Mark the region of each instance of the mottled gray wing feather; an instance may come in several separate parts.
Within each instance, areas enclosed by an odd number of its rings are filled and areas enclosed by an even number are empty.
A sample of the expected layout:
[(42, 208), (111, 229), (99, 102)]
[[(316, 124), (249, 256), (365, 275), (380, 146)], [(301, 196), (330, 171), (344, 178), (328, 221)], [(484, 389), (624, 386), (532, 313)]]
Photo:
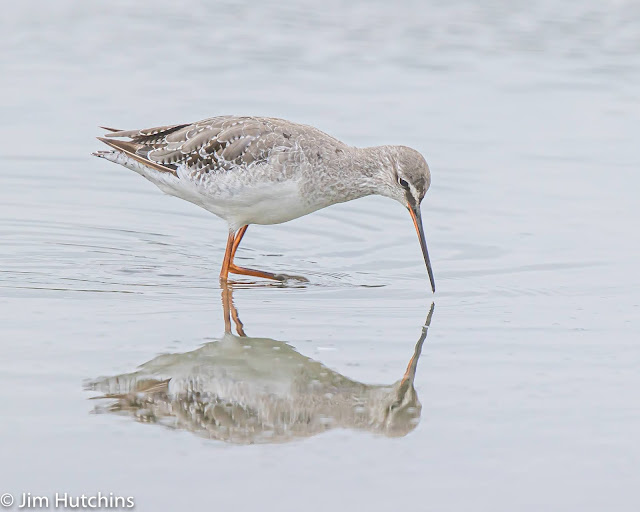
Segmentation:
[[(120, 145), (141, 159), (147, 161), (154, 168), (162, 167), (167, 171), (175, 174), (178, 166), (183, 165), (195, 170), (207, 173), (227, 170), (237, 166), (244, 166), (267, 160), (275, 147), (285, 152), (295, 146), (302, 132), (311, 128), (282, 120), (256, 117), (220, 116), (189, 124), (181, 124), (157, 127), (139, 130), (117, 131), (105, 135), (110, 138), (127, 137), (129, 141), (122, 141)], [(317, 131), (318, 135), (336, 141), (322, 132)], [(114, 140), (112, 147), (117, 147)]]

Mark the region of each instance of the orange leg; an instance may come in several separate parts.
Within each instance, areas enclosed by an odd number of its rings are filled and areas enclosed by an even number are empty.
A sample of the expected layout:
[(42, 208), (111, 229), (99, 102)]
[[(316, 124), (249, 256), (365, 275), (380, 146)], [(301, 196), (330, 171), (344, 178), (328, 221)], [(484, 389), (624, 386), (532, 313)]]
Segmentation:
[(225, 325), (225, 333), (231, 333), (230, 308), (230, 304), (229, 289), (225, 281), (222, 284), (222, 295), (223, 313)]
[(227, 281), (230, 268), (231, 256), (233, 247), (234, 239), (234, 234), (230, 231), (229, 234), (226, 249), (220, 274), (220, 280), (225, 282)]
[(273, 273), (252, 269), (243, 267), (239, 267), (232, 263), (229, 268), (229, 272), (240, 275), (244, 275), (263, 278), (270, 279), (278, 281), (284, 281), (285, 279), (281, 276)]
[(239, 336), (245, 337), (246, 335), (243, 328), (243, 325), (233, 302), (233, 289), (225, 283), (222, 284), (222, 296), (223, 310), (225, 325), (225, 333), (231, 333), (231, 320), (232, 318), (236, 326), (236, 330)]
[(239, 336), (246, 337), (246, 333), (244, 331), (243, 324), (240, 319), (237, 310), (232, 301), (231, 306), (231, 314), (233, 319), (236, 326), (236, 330)]
[(233, 243), (231, 255), (231, 262), (233, 262), (234, 257), (242, 239), (248, 228), (248, 225), (245, 225), (236, 233), (234, 242)]
[(245, 275), (275, 280), (279, 281), (283, 281), (285, 277), (271, 273), (237, 266), (233, 263), (233, 259), (240, 243), (249, 225), (245, 225), (235, 234), (230, 232), (220, 275), (220, 280), (224, 282), (228, 281), (228, 274), (231, 273), (241, 275)]

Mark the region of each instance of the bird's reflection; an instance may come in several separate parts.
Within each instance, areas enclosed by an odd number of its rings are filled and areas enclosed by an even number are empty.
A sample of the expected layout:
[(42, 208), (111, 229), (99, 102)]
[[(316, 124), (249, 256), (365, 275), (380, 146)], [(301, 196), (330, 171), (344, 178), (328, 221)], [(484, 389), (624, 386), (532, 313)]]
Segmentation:
[[(225, 333), (219, 340), (205, 344), (199, 349), (184, 353), (161, 355), (140, 366), (136, 372), (110, 377), (101, 377), (88, 384), (88, 388), (101, 393), (95, 412), (107, 412), (128, 415), (141, 422), (158, 423), (175, 429), (185, 429), (206, 437), (236, 444), (284, 442), (311, 436), (336, 428), (370, 431), (388, 436), (404, 436), (414, 429), (419, 422), (421, 407), (414, 386), (417, 365), (434, 309), (432, 305), (405, 373), (401, 379), (391, 385), (371, 385), (354, 381), (299, 353), (289, 344), (271, 339), (246, 336), (232, 299), (232, 287), (223, 289), (222, 298), (225, 321)], [(232, 321), (238, 333), (232, 335)]]

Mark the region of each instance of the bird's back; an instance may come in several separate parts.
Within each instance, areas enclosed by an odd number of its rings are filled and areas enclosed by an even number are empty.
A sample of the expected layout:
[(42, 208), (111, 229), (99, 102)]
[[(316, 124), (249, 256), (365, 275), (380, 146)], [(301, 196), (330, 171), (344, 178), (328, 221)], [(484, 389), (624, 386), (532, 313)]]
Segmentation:
[(108, 133), (103, 141), (117, 149), (127, 152), (159, 170), (176, 174), (178, 167), (185, 166), (194, 173), (205, 174), (232, 170), (271, 160), (275, 157), (285, 163), (286, 158), (310, 158), (318, 148), (347, 146), (325, 133), (313, 127), (275, 118), (234, 116), (219, 116), (188, 124), (179, 124), (135, 130), (119, 130)]
[(219, 116), (188, 124), (170, 125), (137, 130), (123, 130), (107, 129), (111, 132), (100, 139), (116, 151), (97, 152), (95, 155), (120, 164), (137, 172), (155, 184), (165, 192), (192, 202), (227, 220), (233, 231), (246, 224), (277, 224), (305, 215), (336, 201), (324, 181), (344, 167), (343, 163), (349, 159), (352, 148), (316, 128), (276, 118), (231, 116)]

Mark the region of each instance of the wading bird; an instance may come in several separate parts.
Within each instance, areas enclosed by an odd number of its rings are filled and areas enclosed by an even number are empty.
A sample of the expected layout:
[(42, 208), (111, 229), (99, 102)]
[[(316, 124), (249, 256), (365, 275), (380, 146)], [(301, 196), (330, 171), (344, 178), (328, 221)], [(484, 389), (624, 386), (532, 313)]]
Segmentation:
[[(365, 431), (392, 437), (405, 436), (418, 425), (422, 409), (414, 384), (418, 362), (434, 310), (432, 305), (404, 375), (394, 383), (382, 385), (367, 384), (352, 379), (300, 353), (291, 345), (274, 339), (247, 336), (232, 300), (232, 288), (222, 284), (225, 335), (190, 352), (161, 355), (145, 363), (132, 373), (98, 378), (86, 384), (87, 389), (101, 394), (92, 398), (100, 401), (94, 411), (98, 413), (114, 413), (129, 416), (141, 422), (164, 425), (174, 429), (184, 429), (205, 437), (235, 444), (262, 443), (281, 443), (309, 437), (337, 428)], [(232, 319), (235, 323), (237, 335), (232, 333)]]
[(421, 219), (420, 205), (431, 183), (430, 170), (424, 158), (416, 150), (403, 146), (351, 147), (315, 128), (280, 119), (259, 117), (220, 116), (189, 124), (180, 124), (137, 130), (118, 130), (104, 127), (109, 133), (98, 139), (111, 147), (113, 151), (97, 151), (94, 155), (122, 165), (142, 175), (165, 192), (196, 204), (227, 221), (229, 233), (220, 276), (221, 281), (227, 281), (229, 273), (246, 275), (283, 281), (289, 276), (240, 267), (234, 263), (234, 256), (249, 224), (278, 224), (300, 217), (331, 205), (374, 194), (395, 199), (409, 210), (418, 235), (433, 291), (435, 286)]

